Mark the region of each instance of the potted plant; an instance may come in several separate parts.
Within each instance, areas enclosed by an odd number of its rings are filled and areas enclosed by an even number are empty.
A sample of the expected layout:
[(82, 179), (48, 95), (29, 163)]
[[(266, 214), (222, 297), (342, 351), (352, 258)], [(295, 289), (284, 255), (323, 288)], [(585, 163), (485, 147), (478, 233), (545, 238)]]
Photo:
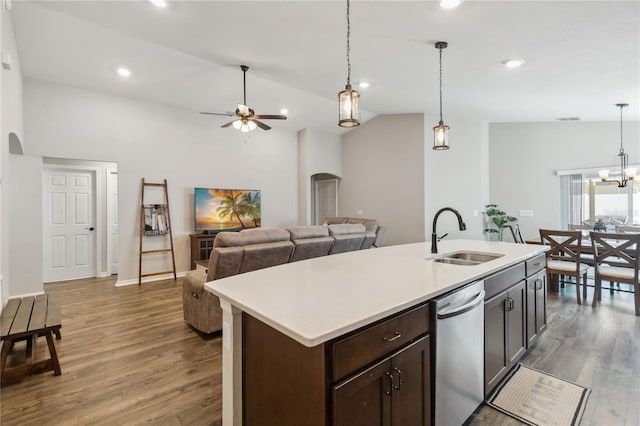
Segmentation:
[(509, 224), (517, 222), (517, 218), (509, 215), (505, 212), (498, 208), (497, 204), (489, 204), (485, 206), (487, 211), (484, 213), (488, 216), (489, 227), (484, 230), (486, 233), (493, 234), (498, 234), (498, 241), (502, 241), (504, 229), (508, 227)]

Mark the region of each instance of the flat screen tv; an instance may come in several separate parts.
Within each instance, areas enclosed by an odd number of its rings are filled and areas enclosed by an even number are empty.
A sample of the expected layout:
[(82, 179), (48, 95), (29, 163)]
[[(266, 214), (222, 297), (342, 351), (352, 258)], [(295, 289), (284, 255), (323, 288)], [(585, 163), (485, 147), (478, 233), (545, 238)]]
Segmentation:
[(206, 188), (194, 188), (194, 218), (196, 232), (212, 232), (228, 230), (236, 230), (259, 227), (261, 226), (261, 198), (259, 190), (224, 189)]

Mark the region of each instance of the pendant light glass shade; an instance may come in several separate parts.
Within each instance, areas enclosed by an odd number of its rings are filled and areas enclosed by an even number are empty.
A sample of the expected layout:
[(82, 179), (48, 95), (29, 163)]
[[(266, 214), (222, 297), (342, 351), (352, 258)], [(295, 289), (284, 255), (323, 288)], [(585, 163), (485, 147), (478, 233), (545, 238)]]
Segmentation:
[(446, 42), (440, 41), (434, 44), (439, 51), (439, 95), (440, 117), (438, 125), (433, 128), (434, 134), (434, 140), (433, 149), (440, 151), (449, 149), (449, 126), (444, 124), (442, 116), (442, 101), (443, 97), (442, 90), (442, 50), (448, 47), (448, 43)]
[(433, 128), (434, 134), (434, 139), (433, 150), (445, 150), (449, 149), (449, 126), (445, 125), (441, 120), (438, 125)]
[(341, 127), (352, 128), (360, 125), (359, 118), (359, 100), (360, 96), (359, 92), (353, 90), (350, 81), (351, 70), (350, 57), (350, 1), (347, 0), (347, 9), (346, 13), (347, 27), (347, 41), (346, 45), (347, 61), (347, 80), (345, 90), (338, 93), (339, 107), (339, 118), (338, 125)]
[(352, 90), (351, 86), (347, 85), (343, 91), (338, 94), (339, 102), (339, 126), (349, 128), (359, 126), (359, 100), (360, 96), (359, 92)]

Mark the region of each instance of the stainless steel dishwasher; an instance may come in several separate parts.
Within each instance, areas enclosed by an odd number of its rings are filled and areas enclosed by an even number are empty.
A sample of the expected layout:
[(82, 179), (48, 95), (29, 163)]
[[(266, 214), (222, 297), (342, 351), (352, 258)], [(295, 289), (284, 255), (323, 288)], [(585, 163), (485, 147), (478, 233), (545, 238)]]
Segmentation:
[(435, 426), (447, 426), (462, 425), (465, 421), (484, 400), (484, 281), (478, 281), (433, 300), (432, 310), (435, 314), (435, 422)]

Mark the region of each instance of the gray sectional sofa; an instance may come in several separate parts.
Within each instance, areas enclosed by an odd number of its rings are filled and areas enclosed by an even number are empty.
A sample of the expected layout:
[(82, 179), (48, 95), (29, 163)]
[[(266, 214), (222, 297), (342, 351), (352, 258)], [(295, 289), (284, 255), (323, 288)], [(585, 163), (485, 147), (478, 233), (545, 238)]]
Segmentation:
[[(198, 269), (187, 273), (183, 281), (183, 312), (185, 321), (194, 328), (207, 334), (222, 330), (222, 314), (218, 297), (203, 289), (206, 282), (285, 263), (308, 259), (316, 257), (370, 248), (378, 245), (382, 237), (375, 233), (381, 229), (375, 221), (371, 221), (369, 231), (364, 223), (354, 223), (342, 222), (342, 217), (341, 222), (315, 226), (298, 226), (286, 229), (253, 229), (236, 232), (222, 232), (217, 235), (210, 257), (207, 269)], [(371, 230), (375, 222), (375, 231)]]

